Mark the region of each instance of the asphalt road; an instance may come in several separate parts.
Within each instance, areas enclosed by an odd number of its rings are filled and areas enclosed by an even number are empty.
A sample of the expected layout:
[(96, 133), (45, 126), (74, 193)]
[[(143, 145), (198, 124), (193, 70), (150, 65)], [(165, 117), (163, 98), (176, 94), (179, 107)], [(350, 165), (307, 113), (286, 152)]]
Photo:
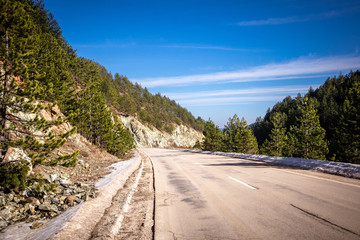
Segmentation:
[(308, 171), (270, 166), (265, 163), (219, 156), (208, 155), (185, 152), (177, 150), (155, 149), (141, 149), (151, 158), (154, 165), (155, 181), (155, 239), (306, 239), (360, 239), (360, 181), (336, 176)]

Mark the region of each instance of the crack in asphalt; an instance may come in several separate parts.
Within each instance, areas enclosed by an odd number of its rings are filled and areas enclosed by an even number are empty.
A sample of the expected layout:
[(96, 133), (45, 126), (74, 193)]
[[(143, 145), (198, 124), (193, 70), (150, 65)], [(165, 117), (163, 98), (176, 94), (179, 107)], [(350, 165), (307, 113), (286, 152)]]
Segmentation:
[(289, 204), (293, 207), (303, 212), (304, 213), (313, 217), (324, 222), (342, 230), (350, 233), (360, 237), (360, 234), (354, 232), (348, 229), (334, 223), (326, 219), (315, 214), (303, 209), (292, 204)]

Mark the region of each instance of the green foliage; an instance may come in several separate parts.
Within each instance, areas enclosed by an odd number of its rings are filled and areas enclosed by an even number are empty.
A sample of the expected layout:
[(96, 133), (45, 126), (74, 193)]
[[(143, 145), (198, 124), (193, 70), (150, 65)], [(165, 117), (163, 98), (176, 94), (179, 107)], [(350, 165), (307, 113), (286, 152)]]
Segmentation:
[[(66, 133), (56, 135), (49, 131), (50, 127), (62, 124), (66, 119), (60, 119), (49, 121), (37, 116), (40, 110), (52, 111), (54, 105), (38, 100), (51, 99), (51, 95), (57, 91), (54, 89), (56, 81), (59, 77), (57, 73), (47, 77), (43, 67), (44, 63), (50, 60), (44, 57), (59, 52), (51, 46), (51, 50), (44, 54), (44, 48), (49, 45), (45, 39), (52, 40), (52, 35), (46, 35), (38, 23), (38, 5), (31, 1), (11, 1), (5, 0), (0, 3), (1, 10), (0, 15), (0, 68), (1, 72), (0, 79), (0, 145), (1, 149), (0, 160), (0, 167), (2, 172), (1, 185), (6, 188), (17, 187), (23, 188), (29, 184), (28, 174), (29, 168), (28, 164), (34, 166), (41, 164), (72, 166), (76, 164), (77, 151), (69, 155), (55, 156), (51, 155), (53, 150), (62, 146), (66, 138), (77, 130), (75, 129)], [(14, 162), (3, 162), (6, 153), (11, 146), (23, 150), (31, 158), (31, 163), (26, 163), (19, 159)], [(59, 85), (65, 83), (60, 81)], [(43, 79), (47, 79), (46, 84)]]
[(199, 140), (198, 139), (193, 147), (193, 149), (202, 149), (202, 148), (201, 144)]
[(253, 154), (258, 153), (258, 145), (255, 137), (252, 131), (247, 124), (244, 118), (240, 120), (236, 114), (231, 118), (229, 118), (227, 125), (226, 124), (223, 131), (224, 137), (224, 151), (231, 152), (238, 152), (242, 153)]
[(5, 164), (1, 164), (0, 167), (0, 187), (4, 189), (5, 191), (9, 191), (9, 190), (17, 187), (22, 189), (26, 188), (29, 184), (28, 177), (28, 173), (30, 169), (29, 166), (30, 163), (26, 161), (22, 160), (13, 163)]
[(345, 118), (343, 116), (344, 112), (343, 112), (345, 101), (348, 96), (350, 90), (355, 82), (359, 81), (360, 77), (360, 71), (352, 72), (346, 75), (339, 75), (338, 77), (328, 78), (323, 85), (311, 93), (309, 91), (309, 95), (317, 99), (319, 103), (318, 112), (320, 119), (320, 123), (322, 127), (326, 130), (326, 138), (329, 144), (329, 153), (326, 155), (329, 160), (335, 157), (335, 159), (342, 161), (348, 161), (346, 157), (341, 153), (343, 148), (347, 146), (342, 142), (338, 141), (340, 129), (339, 128), (342, 123), (338, 120)]
[(223, 140), (222, 133), (218, 127), (209, 119), (205, 124), (203, 134), (204, 134), (204, 138), (202, 146), (202, 150), (207, 151), (221, 151), (223, 148)]
[(308, 96), (305, 96), (299, 108), (301, 114), (299, 118), (297, 118), (297, 125), (290, 128), (290, 132), (295, 136), (295, 150), (293, 156), (310, 159), (326, 159), (325, 155), (327, 154), (328, 150), (327, 143), (325, 139), (325, 130), (320, 125), (319, 117), (318, 117), (316, 109), (316, 99), (309, 99)]
[(270, 140), (266, 139), (261, 148), (261, 153), (264, 154), (272, 156), (283, 156), (283, 152), (286, 147), (287, 138), (285, 124), (287, 117), (285, 113), (276, 112), (276, 113), (272, 115), (271, 120), (273, 127), (269, 136)]
[(113, 114), (111, 110), (107, 105), (106, 99), (102, 90), (102, 83), (105, 78), (112, 78), (101, 66), (94, 62), (84, 59), (77, 59), (73, 61), (77, 67), (73, 70), (77, 85), (82, 89), (76, 92), (74, 100), (71, 104), (66, 105), (69, 113), (73, 113), (70, 123), (77, 127), (79, 133), (85, 137), (92, 143), (106, 150), (110, 153), (120, 157), (122, 157), (129, 153), (134, 146), (131, 134), (120, 124), (118, 120)]
[[(356, 156), (359, 147), (357, 127), (359, 126), (359, 121), (356, 116), (356, 107), (360, 104), (357, 104), (355, 96), (356, 83), (360, 81), (360, 70), (354, 72), (350, 72), (349, 74), (327, 79), (324, 84), (315, 90), (311, 88), (306, 96), (313, 106), (319, 119), (321, 128), (325, 129), (325, 140), (328, 145), (328, 150), (322, 148), (326, 156), (315, 154), (315, 156), (319, 156), (323, 159), (347, 162), (356, 162)], [(299, 127), (299, 119), (305, 115), (301, 110), (303, 103), (302, 97), (299, 95), (295, 98), (287, 97), (281, 102), (275, 104), (273, 108), (268, 110), (264, 118), (258, 118), (256, 122), (252, 126), (255, 135), (262, 147), (265, 141), (269, 142), (272, 129), (271, 117), (278, 112), (285, 113), (287, 116), (285, 123), (287, 143), (282, 156), (302, 156), (297, 147), (298, 137), (296, 133)], [(323, 130), (318, 132), (320, 138), (323, 138)]]
[(337, 157), (342, 161), (346, 161), (352, 163), (360, 164), (360, 78), (357, 78), (349, 92), (346, 99), (345, 99), (339, 126), (338, 125), (337, 131), (338, 135), (337, 142), (340, 146)]
[[(35, 113), (42, 108), (40, 104), (34, 105), (34, 99), (43, 99), (58, 105), (72, 125), (78, 128), (78, 132), (85, 136), (88, 140), (102, 148), (118, 156), (125, 156), (133, 147), (133, 141), (131, 136), (113, 116), (112, 112), (108, 107), (104, 92), (108, 91), (111, 97), (117, 89), (106, 89), (106, 81), (114, 82), (112, 77), (106, 70), (98, 64), (82, 58), (78, 58), (63, 37), (59, 26), (51, 14), (47, 14), (42, 1), (21, 0), (11, 1), (1, 1), (1, 25), (0, 29), (2, 38), (0, 63), (5, 72), (2, 76), (2, 94), (0, 110), (2, 118), (1, 130), (3, 138), (2, 144), (3, 156), (10, 145), (10, 140), (6, 135), (6, 131), (15, 131), (21, 124), (21, 130), (30, 132), (34, 130), (41, 130), (45, 131), (52, 125), (62, 123), (65, 119), (50, 123), (38, 118), (33, 119), (29, 122), (18, 122), (5, 129), (5, 115), (10, 113), (13, 121), (17, 120), (15, 114), (20, 112)], [(28, 151), (33, 159), (34, 164), (61, 164), (65, 166), (75, 165), (76, 152), (56, 159), (49, 155), (52, 150), (64, 144), (66, 135), (58, 136), (49, 135), (40, 140), (35, 137), (27, 136), (26, 141), (11, 142), (12, 145), (21, 146)], [(7, 114), (5, 109), (12, 109)], [(43, 140), (52, 142), (44, 144)], [(53, 107), (48, 105), (49, 110)]]
[(203, 134), (205, 135), (202, 146), (202, 150), (209, 151), (214, 151), (237, 152), (250, 154), (254, 154), (258, 153), (258, 145), (255, 137), (252, 131), (247, 124), (244, 118), (240, 120), (236, 114), (231, 118), (229, 120), (223, 131), (220, 131), (219, 127), (214, 124), (210, 119), (205, 124), (204, 130)]
[(114, 80), (110, 77), (102, 80), (102, 88), (108, 103), (116, 109), (120, 114), (127, 115), (138, 116), (141, 121), (157, 128), (158, 129), (171, 133), (174, 129), (174, 125), (185, 124), (199, 131), (203, 131), (205, 122), (199, 117), (195, 119), (193, 115), (189, 111), (182, 107), (174, 101), (165, 96), (161, 96), (159, 93), (154, 95), (149, 92), (147, 88), (143, 88), (137, 83), (134, 84), (130, 82), (126, 76), (115, 74)]

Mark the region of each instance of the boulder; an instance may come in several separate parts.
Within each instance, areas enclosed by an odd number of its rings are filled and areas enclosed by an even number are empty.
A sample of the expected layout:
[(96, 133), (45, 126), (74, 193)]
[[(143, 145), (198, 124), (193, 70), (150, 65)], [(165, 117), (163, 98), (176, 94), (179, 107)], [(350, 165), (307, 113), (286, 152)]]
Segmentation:
[(14, 209), (13, 207), (6, 207), (0, 211), (0, 217), (4, 220), (8, 221), (13, 217), (13, 213)]

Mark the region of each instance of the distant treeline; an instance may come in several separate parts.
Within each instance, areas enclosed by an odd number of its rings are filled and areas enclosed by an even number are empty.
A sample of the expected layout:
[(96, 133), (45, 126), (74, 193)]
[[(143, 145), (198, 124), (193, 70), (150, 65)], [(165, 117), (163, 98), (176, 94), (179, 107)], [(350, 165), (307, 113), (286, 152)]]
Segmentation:
[(315, 90), (311, 88), (305, 96), (287, 97), (282, 101), (274, 105), (272, 109), (268, 109), (264, 118), (259, 117), (254, 124), (249, 127), (244, 119), (240, 121), (236, 115), (230, 119), (222, 132), (212, 121), (206, 122), (204, 132), (205, 138), (202, 146), (203, 150), (218, 151), (228, 151), (248, 153), (260, 153), (264, 155), (308, 158), (347, 162), (360, 164), (360, 70), (349, 74), (327, 79), (324, 84)]

